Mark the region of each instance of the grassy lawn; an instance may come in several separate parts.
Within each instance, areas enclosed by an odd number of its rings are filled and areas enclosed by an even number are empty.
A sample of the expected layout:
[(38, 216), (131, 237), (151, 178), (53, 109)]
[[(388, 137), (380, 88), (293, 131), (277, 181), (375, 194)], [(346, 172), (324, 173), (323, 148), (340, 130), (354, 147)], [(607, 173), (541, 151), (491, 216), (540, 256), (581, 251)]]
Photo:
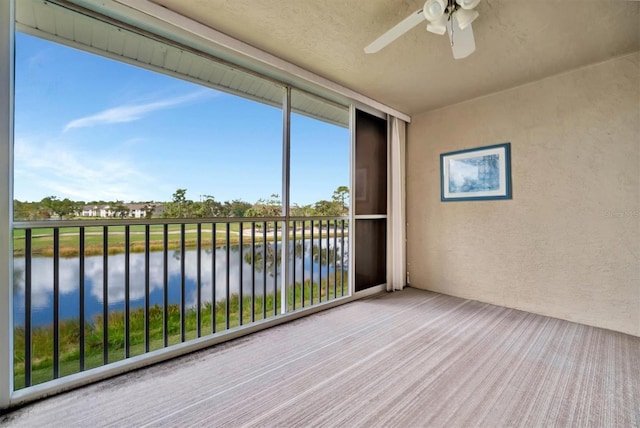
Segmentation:
[[(53, 326), (36, 327), (31, 333), (32, 373), (32, 386), (53, 379)], [(80, 372), (79, 336), (81, 325), (78, 319), (69, 319), (60, 322), (59, 333), (59, 369), (60, 377)], [(229, 314), (227, 318), (225, 299), (217, 302), (214, 309), (209, 301), (203, 305), (200, 311), (201, 336), (212, 335), (212, 320), (215, 319), (215, 331), (220, 332), (240, 325), (240, 299), (238, 295), (232, 295), (229, 300)], [(103, 365), (103, 316), (96, 316), (92, 323), (84, 323), (85, 347), (85, 370)], [(257, 295), (252, 309), (251, 296), (242, 298), (242, 325), (249, 324), (252, 316), (257, 321), (280, 313), (281, 297), (280, 292), (268, 294), (265, 298)], [(125, 359), (125, 311), (114, 311), (109, 314), (107, 322), (109, 363)], [(342, 273), (338, 272), (335, 294), (333, 276), (319, 284), (306, 281), (304, 285), (304, 307), (318, 303), (319, 299), (323, 301), (331, 300), (344, 294), (340, 288)], [(128, 316), (130, 330), (129, 341), (130, 357), (145, 353), (145, 340), (144, 336), (145, 316), (142, 308), (131, 309)], [(24, 388), (25, 380), (25, 329), (17, 326), (14, 330), (14, 386), (16, 390)], [(156, 305), (149, 309), (149, 349), (154, 350), (164, 348), (164, 323), (163, 308)], [(173, 345), (181, 342), (180, 332), (181, 324), (180, 306), (176, 304), (168, 306), (168, 344)], [(195, 339), (197, 335), (198, 314), (196, 308), (189, 308), (185, 314), (185, 341)], [(295, 286), (295, 309), (303, 306), (302, 295), (303, 285), (298, 282)], [(293, 309), (293, 287), (288, 287), (289, 310)]]
[[(53, 256), (53, 228), (33, 229), (32, 234), (32, 256)], [(79, 227), (60, 228), (60, 257), (77, 257), (79, 253)], [(104, 236), (103, 227), (85, 227), (85, 256), (98, 255), (103, 254)], [(125, 226), (110, 226), (108, 230), (108, 254), (119, 254), (125, 252)], [(145, 252), (145, 225), (130, 225), (130, 252)], [(150, 239), (149, 244), (151, 251), (160, 251), (164, 249), (164, 225), (150, 225), (149, 230)], [(168, 250), (180, 249), (181, 244), (181, 230), (180, 225), (168, 225)], [(24, 256), (25, 246), (25, 230), (15, 230), (14, 235), (14, 256)], [(197, 225), (186, 225), (184, 239), (187, 248), (197, 248)], [(201, 237), (203, 247), (211, 247), (213, 239), (211, 225), (203, 225)], [(215, 233), (216, 245), (224, 245), (226, 241), (226, 224), (217, 224)], [(236, 245), (239, 241), (239, 224), (230, 224), (230, 242)]]
[[(33, 256), (53, 256), (53, 228), (32, 229), (31, 251)], [(79, 227), (70, 227), (60, 228), (59, 235), (60, 257), (79, 257)], [(85, 229), (85, 256), (100, 255), (104, 253), (104, 227), (88, 226)], [(108, 254), (120, 254), (125, 252), (125, 226), (108, 226)], [(145, 225), (130, 225), (130, 252), (145, 252)], [(164, 247), (164, 225), (149, 225), (149, 247), (151, 251), (162, 251)], [(168, 226), (168, 250), (175, 250), (181, 248), (181, 226), (173, 224)], [(13, 236), (14, 256), (23, 256), (25, 252), (25, 229), (16, 229)], [(185, 248), (192, 249), (197, 248), (197, 225), (185, 225)], [(201, 245), (205, 248), (213, 246), (214, 234), (210, 224), (202, 224)], [(226, 224), (216, 224), (215, 236), (216, 246), (225, 245), (227, 237)], [(229, 223), (229, 241), (231, 245), (239, 245), (240, 223)], [(256, 226), (256, 242), (261, 243), (264, 239), (262, 229)], [(305, 238), (311, 237), (310, 222), (305, 222)], [(249, 221), (243, 228), (244, 233), (251, 229)], [(250, 237), (245, 235), (243, 239), (244, 244), (250, 242)], [(297, 239), (302, 239), (302, 230), (297, 231)], [(299, 221), (296, 225), (299, 230), (303, 226)], [(328, 233), (333, 234), (333, 222)], [(266, 238), (273, 241), (273, 233)], [(326, 237), (326, 228), (322, 236)], [(317, 232), (314, 238), (319, 238)], [(317, 222), (313, 225), (317, 227)]]

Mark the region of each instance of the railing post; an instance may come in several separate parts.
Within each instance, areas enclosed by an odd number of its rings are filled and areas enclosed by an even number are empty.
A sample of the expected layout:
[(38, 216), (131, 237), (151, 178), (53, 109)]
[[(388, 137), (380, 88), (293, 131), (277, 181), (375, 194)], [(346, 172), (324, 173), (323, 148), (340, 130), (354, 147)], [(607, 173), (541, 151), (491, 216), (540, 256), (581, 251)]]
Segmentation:
[(13, 279), (12, 270), (12, 188), (13, 176), (12, 172), (13, 162), (12, 152), (13, 136), (13, 97), (14, 37), (14, 0), (0, 0), (0, 410), (9, 406), (13, 388), (12, 361), (13, 346), (12, 329), (12, 283)]
[(348, 295), (351, 296), (355, 294), (355, 243), (356, 237), (355, 216), (356, 214), (355, 205), (356, 173), (356, 108), (353, 104), (350, 106), (349, 117), (350, 141), (350, 186), (351, 192), (347, 233), (348, 233)]
[[(283, 91), (283, 163), (282, 167), (283, 171), (282, 204), (282, 214), (284, 221), (281, 230), (281, 267), (282, 271), (281, 278), (281, 314), (287, 313), (288, 309), (288, 297), (287, 286), (290, 280), (289, 265), (289, 259), (290, 253), (289, 244), (290, 192), (290, 124), (291, 102), (291, 88), (287, 85)], [(274, 240), (277, 248), (277, 236), (274, 236)], [(274, 255), (277, 257), (277, 250)], [(277, 271), (277, 262), (275, 268)]]

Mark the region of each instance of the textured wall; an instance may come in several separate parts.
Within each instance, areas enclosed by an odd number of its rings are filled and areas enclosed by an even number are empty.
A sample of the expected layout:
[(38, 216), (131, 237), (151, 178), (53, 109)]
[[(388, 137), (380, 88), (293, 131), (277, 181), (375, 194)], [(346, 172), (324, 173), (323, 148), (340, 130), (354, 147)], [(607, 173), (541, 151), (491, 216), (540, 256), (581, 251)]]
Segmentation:
[[(414, 116), (409, 128), (407, 154), (408, 269), (412, 286), (552, 316), (640, 336), (640, 52), (478, 99)], [(439, 153), (511, 141), (513, 199), (503, 201), (440, 202)]]

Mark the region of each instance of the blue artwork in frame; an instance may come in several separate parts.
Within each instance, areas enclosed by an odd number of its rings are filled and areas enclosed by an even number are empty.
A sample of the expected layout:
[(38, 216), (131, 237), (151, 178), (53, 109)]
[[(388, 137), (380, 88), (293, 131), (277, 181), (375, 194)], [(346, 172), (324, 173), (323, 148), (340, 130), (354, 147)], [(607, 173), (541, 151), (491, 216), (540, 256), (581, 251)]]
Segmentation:
[(511, 184), (510, 151), (510, 143), (501, 144), (440, 154), (441, 166), (441, 201), (483, 200), (502, 199), (512, 199)]

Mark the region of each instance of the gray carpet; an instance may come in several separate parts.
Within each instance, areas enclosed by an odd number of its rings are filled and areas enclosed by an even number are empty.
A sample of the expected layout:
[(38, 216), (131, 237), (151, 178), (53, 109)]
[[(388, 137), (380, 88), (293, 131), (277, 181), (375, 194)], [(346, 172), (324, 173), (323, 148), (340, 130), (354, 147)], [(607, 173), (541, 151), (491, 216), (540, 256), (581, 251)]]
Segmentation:
[(413, 289), (355, 302), (178, 359), (41, 401), (6, 415), (3, 422), (10, 426), (119, 426), (256, 426), (287, 427), (330, 426), (353, 427), (360, 426), (441, 427), (558, 426), (631, 427), (640, 425), (640, 338), (496, 306)]

